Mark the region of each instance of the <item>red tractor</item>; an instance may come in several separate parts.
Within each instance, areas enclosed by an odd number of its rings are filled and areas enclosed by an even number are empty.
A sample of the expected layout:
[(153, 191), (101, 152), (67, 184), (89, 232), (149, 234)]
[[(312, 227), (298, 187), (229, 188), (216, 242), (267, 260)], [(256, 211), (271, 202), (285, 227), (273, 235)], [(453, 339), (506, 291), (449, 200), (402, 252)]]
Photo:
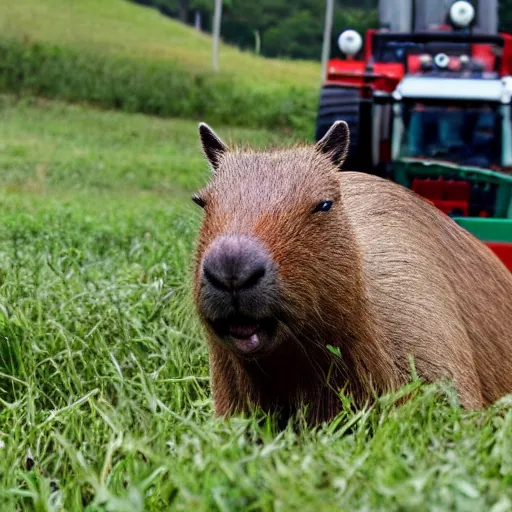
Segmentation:
[(403, 184), (429, 200), (457, 222), (487, 243), (512, 271), (512, 101), (512, 34), (498, 32), (498, 0), (481, 0), (477, 2), (437, 0), (381, 0), (379, 10), (381, 28), (367, 31), (364, 39), (353, 30), (344, 30), (337, 41), (344, 57), (329, 60), (326, 79), (321, 92), (315, 139), (320, 139), (335, 120), (345, 119), (351, 128), (351, 146), (346, 168), (376, 174)]

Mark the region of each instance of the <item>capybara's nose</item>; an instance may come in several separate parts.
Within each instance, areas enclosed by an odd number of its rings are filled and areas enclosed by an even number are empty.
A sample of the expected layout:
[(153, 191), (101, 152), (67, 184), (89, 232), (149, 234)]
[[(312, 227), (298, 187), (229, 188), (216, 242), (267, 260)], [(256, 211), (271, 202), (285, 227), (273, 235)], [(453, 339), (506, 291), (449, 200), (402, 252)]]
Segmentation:
[(243, 235), (226, 235), (220, 237), (213, 242), (205, 257), (203, 264), (203, 276), (206, 284), (216, 289), (233, 293), (244, 289), (248, 290), (257, 286), (265, 276), (269, 265), (269, 256), (266, 251), (256, 239)]

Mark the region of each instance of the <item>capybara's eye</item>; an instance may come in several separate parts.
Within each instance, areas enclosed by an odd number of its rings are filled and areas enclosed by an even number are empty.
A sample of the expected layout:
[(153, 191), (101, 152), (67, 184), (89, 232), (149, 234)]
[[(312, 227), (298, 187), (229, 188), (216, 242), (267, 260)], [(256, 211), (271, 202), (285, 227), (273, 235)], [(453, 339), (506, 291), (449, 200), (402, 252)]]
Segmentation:
[(195, 194), (192, 197), (193, 202), (194, 202), (202, 208), (204, 208), (206, 203), (205, 202), (199, 195)]
[(322, 201), (314, 208), (313, 213), (321, 212), (325, 212), (329, 211), (332, 205), (332, 201)]

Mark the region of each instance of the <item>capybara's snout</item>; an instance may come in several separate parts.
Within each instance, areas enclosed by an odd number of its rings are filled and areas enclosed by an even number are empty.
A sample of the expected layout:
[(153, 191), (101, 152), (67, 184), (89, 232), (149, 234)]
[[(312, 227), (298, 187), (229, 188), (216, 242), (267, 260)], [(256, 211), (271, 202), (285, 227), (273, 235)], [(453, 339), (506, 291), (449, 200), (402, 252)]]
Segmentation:
[(258, 241), (248, 236), (234, 235), (226, 235), (218, 238), (213, 242), (203, 261), (202, 276), (204, 286), (211, 291), (232, 295), (239, 295), (255, 293), (265, 282), (271, 269), (271, 259), (267, 252)]
[(225, 343), (236, 346), (245, 353), (269, 344), (274, 333), (276, 325), (274, 308), (278, 298), (277, 283), (277, 270), (270, 254), (257, 238), (246, 235), (221, 235), (212, 242), (205, 253), (200, 270), (201, 289), (199, 307), (203, 317), (214, 330), (217, 336)]

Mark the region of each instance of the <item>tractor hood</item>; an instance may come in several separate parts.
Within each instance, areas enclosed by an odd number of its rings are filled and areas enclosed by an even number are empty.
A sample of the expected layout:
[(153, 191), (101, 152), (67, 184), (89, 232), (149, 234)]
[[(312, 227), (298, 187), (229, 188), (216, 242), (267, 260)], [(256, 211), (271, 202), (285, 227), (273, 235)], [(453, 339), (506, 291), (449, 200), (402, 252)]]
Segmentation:
[(393, 93), (394, 99), (398, 101), (405, 99), (412, 99), (453, 100), (486, 101), (507, 104), (511, 103), (512, 95), (512, 77), (506, 77), (498, 79), (470, 78), (429, 77), (419, 76), (406, 76), (399, 84)]

